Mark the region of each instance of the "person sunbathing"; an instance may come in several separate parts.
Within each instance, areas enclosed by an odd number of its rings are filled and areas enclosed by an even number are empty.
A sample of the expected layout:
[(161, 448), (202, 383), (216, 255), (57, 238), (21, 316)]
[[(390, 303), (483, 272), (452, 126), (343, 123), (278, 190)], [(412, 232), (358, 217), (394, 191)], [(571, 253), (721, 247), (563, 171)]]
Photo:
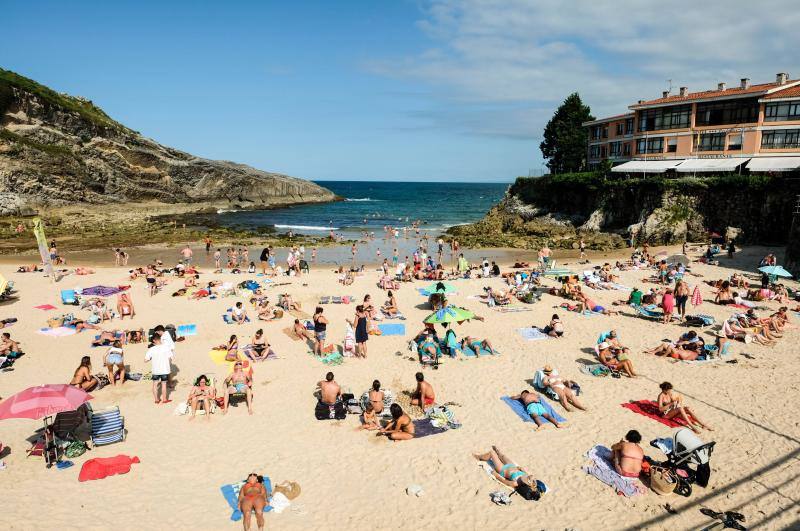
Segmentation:
[(255, 512), (257, 526), (259, 530), (263, 531), (264, 527), (264, 519), (263, 514), (265, 509), (269, 504), (268, 500), (271, 494), (266, 487), (261, 476), (251, 472), (248, 476), (244, 484), (240, 489), (238, 499), (238, 508), (242, 513), (244, 530), (249, 531), (251, 523), (252, 512)]
[(238, 339), (236, 334), (230, 336), (229, 340), (226, 344), (222, 344), (215, 348), (218, 350), (226, 350), (227, 352), (225, 358), (226, 361), (234, 361), (238, 359)]
[(626, 435), (624, 439), (611, 446), (612, 456), (612, 463), (616, 472), (624, 477), (631, 478), (638, 478), (642, 470), (642, 463), (644, 459), (644, 454), (643, 450), (639, 444), (642, 438), (639, 432), (635, 430), (630, 430)]
[(0, 355), (5, 355), (13, 353), (20, 353), (21, 351), (19, 343), (11, 339), (10, 333), (4, 332), (0, 337)]
[(248, 321), (247, 311), (243, 307), (243, 303), (240, 301), (236, 302), (235, 306), (231, 312), (231, 320), (239, 325), (243, 324)]
[(122, 293), (117, 297), (117, 301), (116, 308), (121, 320), (127, 315), (133, 318), (135, 315), (135, 310), (130, 295), (126, 293)]
[(687, 349), (681, 346), (678, 346), (670, 342), (663, 342), (658, 346), (644, 351), (644, 353), (659, 356), (666, 356), (675, 359), (690, 361), (696, 360), (699, 355), (699, 351)]
[(541, 402), (539, 394), (528, 390), (523, 390), (520, 394), (510, 397), (510, 398), (521, 402), (536, 425), (538, 430), (546, 426), (542, 419), (546, 420), (553, 424), (557, 429), (563, 427), (553, 416), (549, 414), (547, 410)]
[(144, 332), (143, 328), (138, 330), (130, 330), (126, 332), (127, 343), (137, 344), (138, 343), (142, 343), (144, 340)]
[(563, 336), (564, 330), (563, 324), (559, 318), (558, 314), (553, 314), (550, 323), (542, 329), (542, 332), (553, 338), (559, 338)]
[(269, 352), (269, 345), (264, 337), (262, 329), (258, 329), (251, 339), (250, 345), (253, 353), (252, 356), (254, 360), (262, 360), (266, 358)]
[(776, 341), (768, 339), (763, 333), (763, 330), (750, 334), (751, 330), (746, 326), (734, 315), (724, 322), (722, 328), (722, 332), (726, 338), (743, 341), (746, 343), (754, 341), (765, 346), (773, 346)]
[(601, 363), (613, 371), (621, 371), (629, 377), (636, 377), (637, 375), (634, 370), (631, 360), (627, 356), (621, 349), (614, 349), (607, 341), (603, 341), (598, 346), (598, 358)]
[(428, 407), (433, 405), (435, 402), (435, 393), (433, 388), (429, 383), (424, 380), (424, 374), (421, 372), (417, 372), (415, 376), (417, 384), (416, 390), (411, 395), (411, 406), (418, 406), (423, 412)]
[(341, 386), (335, 381), (333, 372), (328, 372), (326, 375), (325, 380), (318, 382), (319, 393), (319, 399), (321, 403), (327, 406), (334, 406), (341, 401)]
[(601, 313), (605, 315), (617, 315), (620, 313), (615, 310), (611, 310), (599, 305), (581, 292), (578, 292), (577, 296), (578, 300), (577, 307), (577, 312), (582, 313), (585, 311), (590, 311), (596, 313)]
[(92, 341), (92, 346), (107, 346), (113, 344), (122, 334), (122, 332), (118, 330), (114, 330), (112, 331), (101, 331), (100, 335), (96, 339)]
[(526, 500), (539, 500), (542, 494), (542, 484), (507, 457), (495, 446), (492, 446), (490, 451), (483, 454), (473, 454), (476, 459), (487, 463), (491, 468), (493, 476), (502, 483), (513, 488)]
[(547, 365), (542, 369), (545, 376), (542, 382), (545, 386), (553, 390), (562, 406), (566, 411), (571, 412), (570, 404), (581, 410), (585, 411), (586, 409), (578, 399), (572, 389), (575, 382), (561, 378), (555, 370), (551, 366)]
[(202, 405), (205, 412), (206, 419), (210, 421), (211, 405), (216, 398), (216, 391), (214, 387), (210, 386), (208, 378), (204, 375), (200, 375), (196, 380), (187, 398), (187, 402), (191, 408), (191, 415), (189, 420), (193, 420), (200, 405)]
[(227, 391), (224, 397), (223, 410), (223, 414), (227, 413), (229, 401), (232, 394), (245, 394), (249, 414), (253, 415), (252, 402), (252, 379), (243, 369), (243, 363), (237, 360), (234, 364), (234, 371), (225, 379), (224, 383)]
[(391, 441), (408, 440), (413, 439), (415, 434), (415, 427), (410, 417), (404, 412), (399, 404), (393, 403), (390, 407), (390, 411), (392, 419), (384, 428), (380, 429), (378, 435), (386, 435)]
[(271, 306), (268, 299), (264, 298), (258, 303), (257, 310), (257, 319), (265, 321), (271, 321), (276, 319), (275, 309)]
[(88, 329), (92, 329), (96, 330), (99, 329), (99, 326), (88, 322), (81, 319), (74, 318), (68, 321), (66, 319), (63, 323), (63, 326), (68, 327), (73, 327), (79, 333), (83, 330)]
[(125, 380), (126, 371), (124, 363), (124, 354), (120, 340), (114, 340), (111, 346), (106, 353), (104, 359), (104, 364), (108, 373), (109, 380), (115, 387), (117, 384), (117, 380), (119, 380), (120, 385), (123, 385)]
[(197, 280), (199, 279), (199, 275), (195, 274), (191, 275), (187, 275), (185, 276), (184, 285), (185, 288), (194, 287), (198, 286), (197, 285)]
[(461, 342), (461, 347), (462, 351), (466, 351), (467, 347), (475, 353), (476, 357), (480, 355), (483, 350), (487, 351), (491, 354), (495, 353), (493, 349), (491, 344), (488, 339), (480, 340), (476, 338), (469, 336), (465, 336)]
[(301, 309), (301, 305), (299, 302), (295, 302), (289, 294), (285, 293), (280, 297), (278, 305), (287, 311), (293, 311), (291, 310), (300, 311)]
[(399, 310), (396, 298), (392, 291), (388, 291), (388, 298), (384, 305), (381, 309), (382, 312), (391, 317), (399, 313)]
[(671, 382), (663, 382), (660, 386), (661, 392), (658, 396), (657, 400), (659, 410), (662, 416), (667, 419), (672, 419), (676, 417), (683, 419), (686, 423), (695, 433), (699, 433), (698, 426), (713, 431), (711, 427), (701, 421), (689, 407), (683, 405), (683, 397), (674, 391)]
[(39, 268), (38, 264), (32, 264), (28, 265), (20, 265), (17, 271), (18, 273), (33, 272), (42, 272), (44, 268)]
[(375, 415), (378, 415), (383, 412), (385, 395), (381, 388), (381, 384), (379, 380), (374, 380), (371, 388), (368, 393), (368, 397), (369, 403), (372, 407)]
[(78, 388), (79, 388), (87, 392), (91, 391), (99, 385), (99, 380), (91, 374), (91, 358), (88, 356), (83, 356), (79, 366), (75, 371), (72, 379), (68, 384)]
[(735, 300), (733, 295), (730, 289), (730, 283), (724, 280), (720, 287), (717, 291), (715, 297), (714, 302), (721, 305), (735, 304)]
[(84, 267), (76, 267), (75, 270), (75, 274), (78, 275), (85, 275), (94, 274), (95, 272), (96, 271), (92, 268)]
[(418, 343), (418, 351), (421, 361), (427, 361), (434, 362), (437, 360), (439, 351), (438, 344), (438, 340), (430, 330), (425, 330), (422, 341)]
[(112, 319), (112, 315), (110, 311), (103, 301), (97, 298), (90, 307), (89, 309), (91, 313), (97, 317), (100, 322)]
[(292, 330), (292, 334), (299, 339), (307, 339), (314, 340), (314, 333), (312, 330), (308, 330), (299, 319), (295, 319), (293, 325)]

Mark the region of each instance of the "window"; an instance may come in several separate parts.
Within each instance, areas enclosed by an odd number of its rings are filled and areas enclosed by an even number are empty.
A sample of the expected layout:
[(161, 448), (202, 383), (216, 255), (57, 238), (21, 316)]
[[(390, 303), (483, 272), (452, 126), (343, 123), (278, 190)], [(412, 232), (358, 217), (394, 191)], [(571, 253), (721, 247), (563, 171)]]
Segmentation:
[(695, 124), (699, 126), (710, 125), (738, 124), (743, 123), (755, 123), (758, 121), (759, 105), (757, 98), (751, 98), (749, 99), (740, 99), (726, 102), (708, 103), (701, 103), (697, 104)]
[(667, 152), (671, 153), (675, 153), (677, 150), (677, 138), (672, 137), (674, 138), (669, 138), (667, 141)]
[(800, 129), (785, 129), (783, 130), (777, 130), (763, 131), (762, 136), (761, 147), (765, 149), (798, 148), (800, 148)]
[(616, 125), (616, 134), (617, 136), (621, 136), (623, 135), (624, 125), (622, 122), (618, 122)]
[(700, 134), (695, 136), (695, 147), (696, 151), (723, 151), (724, 149), (726, 133), (713, 133), (711, 134)]
[(800, 101), (792, 102), (768, 103), (765, 108), (765, 121), (777, 121), (800, 120)]
[(596, 159), (600, 158), (600, 146), (598, 145), (591, 145), (589, 149), (589, 158), (592, 159)]
[(742, 149), (742, 145), (743, 135), (741, 134), (731, 134), (728, 139), (728, 145), (727, 149), (731, 151), (739, 151)]
[(613, 142), (609, 144), (609, 156), (612, 157), (617, 157), (621, 155), (622, 153), (622, 142)]
[(591, 139), (596, 140), (600, 139), (601, 131), (601, 127), (599, 126), (593, 126), (591, 129)]
[(606, 125), (602, 127), (602, 138), (608, 138), (608, 125)]
[(638, 131), (647, 131), (671, 129), (688, 128), (690, 124), (691, 106), (689, 105), (674, 106), (644, 110), (639, 112)]
[(637, 153), (642, 154), (663, 153), (663, 137), (657, 137), (655, 138), (641, 139), (637, 140)]
[(625, 135), (632, 135), (634, 132), (634, 119), (632, 118), (628, 118), (625, 122)]
[(631, 143), (626, 142), (626, 143), (623, 144), (623, 156), (630, 156), (631, 154)]

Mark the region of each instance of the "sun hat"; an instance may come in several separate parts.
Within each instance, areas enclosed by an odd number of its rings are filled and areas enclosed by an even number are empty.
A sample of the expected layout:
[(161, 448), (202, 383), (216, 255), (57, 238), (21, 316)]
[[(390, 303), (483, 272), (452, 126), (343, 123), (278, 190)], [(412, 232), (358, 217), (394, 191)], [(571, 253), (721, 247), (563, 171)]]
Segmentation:
[(551, 366), (551, 365), (548, 364), (544, 366), (543, 371), (544, 373), (548, 374), (552, 372), (553, 370)]
[(608, 349), (610, 345), (609, 344), (607, 341), (602, 341), (598, 346), (599, 349), (601, 350)]

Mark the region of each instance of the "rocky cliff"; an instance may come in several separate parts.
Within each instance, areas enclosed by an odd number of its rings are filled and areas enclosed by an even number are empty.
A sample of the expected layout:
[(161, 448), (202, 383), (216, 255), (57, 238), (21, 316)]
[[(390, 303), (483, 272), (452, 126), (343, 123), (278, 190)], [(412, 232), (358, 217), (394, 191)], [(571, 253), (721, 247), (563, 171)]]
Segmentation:
[(604, 249), (623, 246), (630, 234), (639, 242), (661, 244), (703, 240), (712, 232), (744, 242), (779, 244), (787, 241), (796, 197), (800, 192), (800, 180), (797, 176), (731, 175), (674, 178), (656, 177), (630, 179), (598, 174), (570, 174), (537, 178), (519, 178), (509, 189), (504, 199), (478, 224), (451, 228), (451, 234), (467, 244), (536, 248), (546, 242), (559, 248), (576, 248), (579, 240), (584, 239), (591, 248)]
[(23, 214), (39, 207), (68, 205), (77, 203), (102, 204), (132, 201), (157, 201), (167, 203), (197, 203), (206, 207), (257, 208), (304, 202), (326, 202), (336, 199), (333, 193), (313, 183), (284, 175), (266, 172), (236, 163), (204, 159), (161, 145), (114, 121), (90, 101), (57, 93), (33, 81), (0, 68), (0, 215)]

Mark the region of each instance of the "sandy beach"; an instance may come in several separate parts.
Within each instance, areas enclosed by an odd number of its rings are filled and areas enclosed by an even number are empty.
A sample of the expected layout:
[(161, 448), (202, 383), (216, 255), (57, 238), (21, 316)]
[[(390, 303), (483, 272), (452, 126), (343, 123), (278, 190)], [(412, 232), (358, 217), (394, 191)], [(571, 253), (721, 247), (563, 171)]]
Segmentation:
[[(665, 337), (674, 340), (688, 328), (644, 320), (622, 305), (620, 316), (582, 316), (556, 307), (565, 300), (548, 294), (521, 313), (500, 313), (476, 299), (485, 286), (503, 288), (502, 279), (457, 280), (450, 301), (485, 318), (456, 326), (457, 334), (491, 339), (499, 356), (445, 359), (438, 370), (423, 370), (436, 391), (438, 403), (450, 402), (461, 427), (427, 438), (395, 443), (359, 429), (358, 415), (339, 421), (315, 421), (315, 385), (330, 369), (344, 390), (360, 396), (376, 378), (397, 395), (413, 389), (420, 364), (407, 345), (431, 310), (417, 290), (430, 282), (403, 283), (396, 296), (406, 319), (403, 336), (369, 336), (367, 360), (349, 358), (331, 369), (313, 357), (305, 345), (281, 333), (294, 319), (287, 314), (281, 321), (228, 325), (220, 318), (240, 297), (194, 300), (169, 295), (184, 284), (175, 278), (156, 296), (149, 297), (144, 279), (129, 282), (126, 268), (99, 267), (93, 276), (68, 276), (56, 285), (39, 273), (19, 273), (6, 261), (0, 272), (14, 282), (20, 297), (0, 305), (0, 318), (16, 317), (19, 321), (7, 329), (26, 353), (9, 372), (0, 373), (0, 398), (33, 385), (68, 382), (83, 355), (91, 355), (94, 372), (101, 372), (105, 348), (90, 348), (92, 331), (59, 338), (37, 334), (49, 317), (66, 312), (87, 313), (60, 304), (59, 290), (97, 285), (129, 285), (137, 314), (132, 321), (113, 321), (104, 328), (149, 328), (159, 324), (197, 324), (198, 333), (175, 347), (173, 404), (154, 405), (149, 380), (93, 391), (93, 406), (119, 405), (128, 431), (125, 442), (95, 448), (74, 460), (75, 466), (64, 470), (46, 469), (42, 459), (26, 458), (27, 441), (42, 424), (34, 420), (0, 420), (0, 440), (6, 447), (0, 477), (8, 495), (0, 529), (239, 529), (219, 489), (256, 471), (276, 482), (298, 481), (303, 492), (285, 512), (265, 516), (268, 529), (700, 529), (712, 521), (698, 511), (701, 507), (743, 512), (749, 528), (778, 529), (800, 526), (798, 458), (800, 454), (800, 424), (792, 406), (800, 397), (796, 372), (798, 329), (787, 330), (775, 347), (734, 343), (729, 363), (689, 364), (642, 354)], [(709, 488), (696, 487), (690, 498), (648, 493), (628, 499), (580, 469), (589, 462), (583, 455), (596, 444), (612, 445), (633, 428), (642, 434), (645, 453), (657, 460), (665, 457), (648, 443), (675, 430), (620, 406), (631, 400), (654, 399), (666, 379), (716, 431), (700, 433), (704, 441), (716, 441)], [(254, 364), (254, 415), (243, 406), (192, 421), (173, 412), (199, 374), (226, 377), (226, 366), (215, 365), (208, 351), (237, 333), (243, 345), (261, 327), (279, 358)], [(555, 409), (568, 419), (568, 428), (535, 431), (499, 399), (528, 388), (535, 371), (547, 363), (579, 382), (588, 412), (567, 413), (556, 403)], [(318, 265), (306, 276), (280, 279), (290, 285), (265, 288), (273, 303), (280, 292), (289, 292), (310, 315), (321, 296), (352, 295), (359, 301), (368, 293), (380, 305), (387, 296), (376, 284), (380, 274), (371, 269), (344, 288), (330, 266)], [(494, 506), (488, 493), (506, 489), (484, 473), (471, 454), (488, 450), (493, 443), (552, 489), (538, 503), (513, 496), (511, 506)], [(640, 378), (595, 378), (578, 371), (590, 359), (599, 333), (615, 328), (630, 351)], [(705, 301), (696, 311), (724, 321), (733, 310), (713, 304), (713, 291), (703, 280), (726, 278), (736, 269), (752, 274), (767, 248), (744, 248), (732, 262), (723, 257), (720, 267), (692, 263), (689, 286), (699, 285)], [(90, 458), (133, 455), (142, 460), (127, 474), (78, 483), (80, 466)], [(329, 340), (340, 346), (345, 334), (345, 318), (353, 318), (354, 304), (325, 305)], [(560, 315), (567, 331), (561, 340), (526, 341), (515, 330), (546, 325), (554, 312)], [(149, 373), (144, 344), (125, 346), (125, 361), (131, 372)], [(621, 271), (620, 284), (643, 288), (650, 271)], [(202, 282), (215, 279), (237, 283), (256, 275), (211, 274), (201, 257)], [(628, 296), (625, 291), (589, 291), (603, 307)], [(424, 487), (423, 497), (408, 496), (404, 490), (414, 484)], [(711, 344), (716, 326), (697, 331)], [(45, 303), (58, 307), (47, 312), (34, 307)], [(566, 266), (577, 272), (590, 267), (572, 263)], [(594, 266), (606, 262), (602, 256), (592, 255)], [(770, 313), (781, 305), (768, 301)], [(789, 312), (796, 326), (799, 315)], [(479, 253), (493, 258), (491, 249)]]

